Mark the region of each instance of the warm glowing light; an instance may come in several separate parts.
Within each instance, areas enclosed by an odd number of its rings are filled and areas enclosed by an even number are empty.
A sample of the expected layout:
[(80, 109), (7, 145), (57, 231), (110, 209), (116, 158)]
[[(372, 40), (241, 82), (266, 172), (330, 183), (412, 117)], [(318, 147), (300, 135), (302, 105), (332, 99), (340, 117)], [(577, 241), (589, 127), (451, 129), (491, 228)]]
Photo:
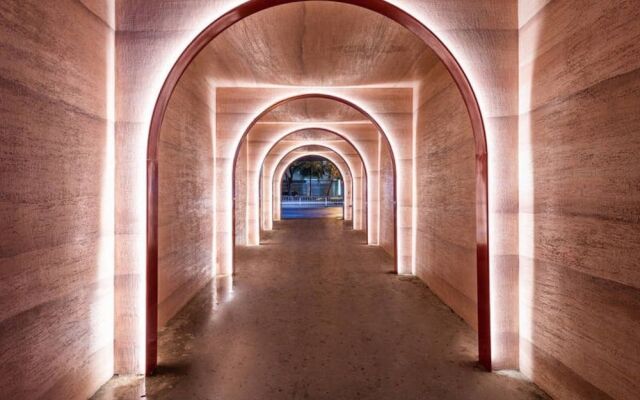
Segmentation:
[(534, 178), (532, 140), (530, 113), (532, 97), (533, 68), (523, 68), (527, 65), (531, 65), (533, 59), (537, 54), (524, 49), (537, 48), (540, 37), (540, 25), (536, 30), (532, 28), (527, 39), (527, 46), (520, 46), (519, 60), (520, 64), (519, 85), (518, 153), (518, 186), (519, 208), (518, 232), (519, 276), (518, 288), (519, 308), (519, 336), (524, 339), (520, 341), (519, 369), (527, 376), (532, 377), (531, 353), (530, 345), (536, 340), (533, 336), (533, 316), (535, 275), (533, 262), (535, 249)]
[[(217, 189), (216, 191), (217, 183), (216, 175), (217, 169), (215, 159), (216, 147), (217, 143), (216, 136), (216, 112), (209, 112), (210, 121), (209, 125), (211, 128), (211, 146), (213, 159), (212, 162), (212, 186), (211, 197), (212, 223), (213, 227), (212, 229), (211, 252), (211, 277), (215, 277), (217, 273), (217, 222), (217, 200)], [(216, 104), (216, 90), (209, 90), (209, 104)]]
[(227, 303), (233, 299), (234, 295), (234, 291), (233, 284), (234, 286), (233, 276), (229, 275), (219, 275), (214, 278), (212, 290), (213, 292), (213, 309), (216, 310), (220, 308), (223, 304)]
[(418, 213), (417, 186), (417, 136), (418, 124), (419, 94), (419, 88), (414, 86), (413, 91), (412, 106), (413, 110), (412, 121), (412, 197), (411, 219), (412, 221), (411, 238), (411, 275), (417, 275), (417, 233), (418, 221), (417, 223)]
[(384, 144), (382, 141), (382, 136), (379, 132), (378, 136), (377, 155), (377, 163), (378, 167), (377, 178), (377, 210), (376, 233), (376, 244), (380, 244), (381, 218), (381, 193), (382, 181), (381, 183), (382, 175), (381, 167), (382, 153), (382, 147)]
[[(369, 120), (363, 119), (364, 120), (342, 121), (330, 121), (332, 120), (324, 121), (314, 120), (312, 123), (322, 125), (326, 124), (337, 125), (356, 125), (367, 124), (371, 122)], [(281, 125), (284, 123), (280, 121), (258, 121), (255, 125)]]

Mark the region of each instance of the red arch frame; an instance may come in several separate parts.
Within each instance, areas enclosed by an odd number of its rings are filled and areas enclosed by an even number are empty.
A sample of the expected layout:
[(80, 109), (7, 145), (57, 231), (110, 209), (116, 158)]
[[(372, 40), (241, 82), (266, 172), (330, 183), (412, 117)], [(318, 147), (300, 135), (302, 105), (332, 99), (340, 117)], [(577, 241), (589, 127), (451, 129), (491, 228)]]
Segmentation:
[[(289, 132), (273, 144), (266, 153), (265, 159), (281, 141), (294, 134), (308, 130), (314, 130), (326, 132), (335, 135), (350, 145), (358, 156), (363, 167), (364, 175), (364, 185), (365, 193), (368, 193), (368, 172), (363, 157), (353, 143), (343, 135), (330, 129), (312, 126), (294, 130)], [(369, 209), (368, 206), (368, 202), (365, 196), (365, 207), (367, 218), (364, 219), (365, 227), (364, 231), (367, 232), (368, 228), (367, 222)], [(395, 234), (395, 227), (397, 220), (394, 206), (394, 236)], [(394, 167), (394, 201), (395, 199), (395, 192), (396, 188), (395, 183), (396, 179)], [(260, 172), (260, 176), (262, 176), (262, 170), (264, 166), (264, 159), (261, 164)], [(260, 189), (260, 205), (262, 202), (262, 192)], [(233, 188), (235, 194), (235, 178), (234, 178)], [(324, 147), (330, 150), (332, 150), (326, 146), (318, 145), (316, 146)], [(394, 237), (394, 244), (398, 239)], [(235, 162), (234, 164), (234, 175), (235, 173)], [(343, 161), (347, 162), (343, 157)], [(342, 157), (336, 152), (338, 156)], [(234, 213), (234, 219), (235, 217), (235, 211)], [(352, 170), (351, 173), (353, 175)], [(397, 264), (396, 269), (397, 271)]]
[[(449, 71), (461, 93), (469, 114), (474, 136), (476, 163), (476, 228), (478, 328), (479, 361), (487, 370), (491, 370), (489, 249), (488, 220), (488, 167), (486, 133), (480, 108), (475, 94), (467, 76), (451, 52), (437, 36), (412, 15), (398, 7), (383, 0), (330, 0), (336, 2), (359, 6), (387, 17), (403, 26), (417, 36), (434, 51)], [(161, 126), (172, 93), (177, 83), (190, 63), (205, 46), (219, 34), (240, 20), (258, 12), (275, 6), (308, 0), (249, 0), (226, 13), (206, 27), (184, 50), (171, 69), (159, 93), (151, 118), (147, 154), (147, 289), (146, 304), (147, 308), (146, 323), (146, 374), (152, 373), (157, 364), (157, 304), (158, 290), (157, 286), (158, 272), (158, 149)]]
[[(314, 146), (321, 147), (334, 153), (346, 165), (351, 181), (352, 184), (351, 193), (352, 196), (351, 203), (353, 205), (355, 194), (353, 180), (353, 171), (349, 168), (348, 164), (344, 158), (336, 151), (325, 146), (315, 144), (313, 145), (302, 145), (298, 147), (291, 150), (284, 155), (281, 160), (276, 166), (276, 171), (284, 159), (294, 152), (299, 150), (304, 147), (309, 146)], [(287, 166), (300, 159), (305, 157), (307, 155), (302, 155), (288, 163)], [(346, 202), (343, 206), (343, 220), (345, 219), (346, 213)], [(327, 158), (320, 155), (315, 155), (322, 158), (335, 165), (335, 163)], [(274, 176), (272, 178), (271, 186), (273, 186), (276, 180), (276, 175), (274, 172)], [(344, 176), (340, 176), (343, 178), (343, 182), (346, 182)], [(339, 171), (341, 175), (345, 174), (341, 171)], [(279, 179), (281, 181), (282, 179), (282, 175)], [(272, 208), (273, 206), (273, 198), (272, 200)], [(262, 175), (260, 179), (262, 180)], [(262, 198), (260, 200), (262, 203)], [(282, 207), (282, 204), (279, 206)]]

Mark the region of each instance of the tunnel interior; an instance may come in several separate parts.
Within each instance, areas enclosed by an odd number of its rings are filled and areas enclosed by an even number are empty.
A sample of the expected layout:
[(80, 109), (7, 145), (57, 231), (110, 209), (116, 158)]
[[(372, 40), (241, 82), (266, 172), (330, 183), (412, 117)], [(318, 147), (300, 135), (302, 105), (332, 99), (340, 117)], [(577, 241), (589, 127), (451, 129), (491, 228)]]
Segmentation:
[[(635, 1), (433, 0), (227, 0), (178, 2), (171, 0), (62, 0), (55, 2), (3, 0), (0, 11), (0, 399), (261, 398), (482, 398), (635, 399), (640, 391), (640, 295), (639, 163), (640, 10)], [(310, 179), (290, 167), (319, 162), (334, 166)]]
[[(180, 270), (181, 256), (193, 265), (193, 237), (174, 235), (181, 230), (199, 232), (198, 239), (217, 244), (208, 255), (198, 252), (200, 271), (217, 276), (239, 273), (234, 262), (241, 246), (261, 246), (272, 230), (287, 229), (286, 219), (309, 215), (310, 211), (290, 209), (290, 195), (283, 195), (280, 179), (287, 171), (278, 165), (290, 152), (321, 147), (342, 159), (351, 174), (350, 200), (340, 208), (320, 208), (355, 231), (363, 231), (366, 245), (379, 247), (394, 260), (394, 273), (418, 276), (473, 329), (478, 331), (478, 310), (488, 309), (487, 298), (478, 301), (478, 274), (476, 220), (485, 217), (481, 208), (477, 210), (476, 138), (464, 98), (448, 68), (436, 53), (419, 37), (388, 17), (357, 6), (327, 2), (301, 2), (266, 8), (236, 22), (207, 43), (186, 68), (169, 100), (162, 126), (159, 154), (160, 220), (169, 215), (174, 226), (167, 230), (162, 222), (158, 228), (159, 247), (172, 257), (158, 256), (159, 301), (160, 327), (195, 294), (204, 280)], [(172, 170), (165, 155), (189, 151), (189, 173), (173, 177), (162, 175)], [(190, 210), (194, 202), (211, 197), (194, 221), (177, 216), (181, 204)], [(203, 191), (192, 193), (181, 191), (182, 199), (165, 203), (162, 198), (188, 183)], [(193, 282), (179, 303), (173, 306), (170, 293), (187, 282)], [(486, 346), (488, 328), (482, 327), (477, 346)], [(174, 134), (184, 138), (183, 142), (168, 142)], [(195, 91), (201, 112), (196, 110), (193, 101)], [(233, 232), (226, 225), (232, 214)], [(305, 197), (296, 192), (294, 203)], [(215, 271), (209, 271), (215, 257)]]

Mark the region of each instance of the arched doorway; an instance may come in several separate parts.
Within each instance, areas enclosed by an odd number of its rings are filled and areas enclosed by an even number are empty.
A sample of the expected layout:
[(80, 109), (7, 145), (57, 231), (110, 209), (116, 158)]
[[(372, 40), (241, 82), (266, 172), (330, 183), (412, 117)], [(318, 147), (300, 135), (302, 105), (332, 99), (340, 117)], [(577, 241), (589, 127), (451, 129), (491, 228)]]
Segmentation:
[[(440, 40), (426, 27), (411, 15), (398, 7), (381, 0), (334, 0), (341, 3), (356, 5), (383, 15), (403, 26), (421, 39), (435, 52), (451, 74), (461, 93), (469, 114), (474, 135), (476, 166), (476, 234), (479, 358), (482, 365), (490, 371), (491, 364), (488, 227), (488, 177), (486, 136), (482, 117), (478, 103), (468, 78), (452, 54)], [(164, 83), (157, 100), (151, 119), (148, 146), (147, 171), (147, 260), (146, 370), (149, 374), (155, 369), (157, 361), (157, 328), (158, 230), (158, 146), (161, 125), (172, 93), (178, 81), (195, 56), (215, 37), (236, 22), (260, 11), (274, 6), (305, 0), (251, 0), (230, 11), (211, 24), (192, 41), (175, 63)], [(361, 108), (354, 106), (364, 112)]]

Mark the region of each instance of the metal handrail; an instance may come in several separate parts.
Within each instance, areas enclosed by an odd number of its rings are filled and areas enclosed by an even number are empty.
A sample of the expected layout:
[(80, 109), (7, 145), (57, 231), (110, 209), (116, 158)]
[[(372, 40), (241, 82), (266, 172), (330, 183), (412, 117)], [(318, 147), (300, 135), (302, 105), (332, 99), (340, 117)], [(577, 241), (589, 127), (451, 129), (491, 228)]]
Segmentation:
[(344, 197), (334, 196), (295, 196), (281, 195), (281, 201), (283, 202), (288, 201), (286, 202), (298, 201), (296, 202), (303, 201), (338, 201), (342, 202)]

